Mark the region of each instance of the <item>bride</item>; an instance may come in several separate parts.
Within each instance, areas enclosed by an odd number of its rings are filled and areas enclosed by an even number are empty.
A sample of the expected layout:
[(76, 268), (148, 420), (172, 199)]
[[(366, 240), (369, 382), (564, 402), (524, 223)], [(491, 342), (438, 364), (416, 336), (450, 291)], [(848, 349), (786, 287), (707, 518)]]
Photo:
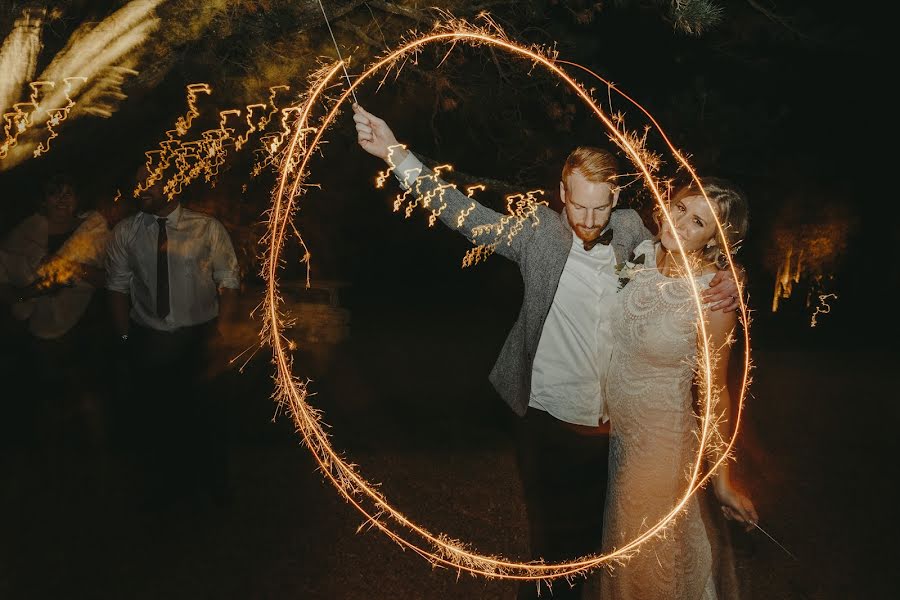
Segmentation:
[[(629, 543), (662, 519), (685, 493), (698, 448), (698, 421), (694, 413), (691, 389), (699, 339), (698, 315), (688, 276), (695, 279), (698, 289), (704, 289), (726, 259), (723, 241), (718, 233), (711, 203), (731, 246), (743, 238), (749, 225), (746, 198), (725, 181), (709, 178), (702, 181), (710, 204), (695, 183), (683, 188), (673, 195), (669, 207), (674, 229), (663, 219), (659, 242), (645, 241), (635, 251), (635, 262), (644, 261), (621, 292), (611, 319), (614, 342), (607, 386), (607, 409), (611, 427), (608, 489), (603, 540), (604, 554)], [(696, 497), (691, 497), (672, 525), (660, 535), (647, 541), (625, 565), (601, 574), (602, 599), (715, 599), (711, 549)], [(712, 375), (712, 389), (719, 390), (715, 413), (720, 416), (719, 435), (727, 441), (730, 397), (726, 385), (731, 339), (737, 320), (735, 312), (710, 311), (705, 307), (702, 315), (713, 352), (717, 353)], [(726, 516), (750, 526), (758, 520), (752, 502), (732, 485), (727, 460), (720, 465), (712, 480), (713, 488)], [(694, 272), (686, 275), (675, 236), (676, 231)]]

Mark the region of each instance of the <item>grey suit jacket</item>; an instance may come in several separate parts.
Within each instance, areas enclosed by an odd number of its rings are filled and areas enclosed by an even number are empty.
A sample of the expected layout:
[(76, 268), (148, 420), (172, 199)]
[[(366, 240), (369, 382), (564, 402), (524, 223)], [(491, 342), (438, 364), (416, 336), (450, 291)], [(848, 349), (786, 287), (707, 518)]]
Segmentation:
[[(524, 283), (524, 297), (518, 318), (510, 331), (490, 375), (490, 381), (507, 404), (521, 417), (526, 413), (530, 397), (533, 361), (545, 321), (557, 289), (572, 243), (574, 234), (566, 216), (540, 204), (534, 215), (511, 240), (503, 237), (494, 252), (518, 263)], [(438, 209), (438, 193), (445, 206), (437, 217), (447, 226), (461, 233), (475, 244), (485, 243), (485, 238), (472, 231), (497, 223), (505, 216), (481, 205), (440, 179), (435, 178), (432, 172), (424, 168), (412, 186), (412, 192), (431, 210)], [(627, 260), (639, 242), (652, 237), (636, 211), (629, 209), (612, 211), (609, 226), (613, 231), (612, 243), (618, 264)]]

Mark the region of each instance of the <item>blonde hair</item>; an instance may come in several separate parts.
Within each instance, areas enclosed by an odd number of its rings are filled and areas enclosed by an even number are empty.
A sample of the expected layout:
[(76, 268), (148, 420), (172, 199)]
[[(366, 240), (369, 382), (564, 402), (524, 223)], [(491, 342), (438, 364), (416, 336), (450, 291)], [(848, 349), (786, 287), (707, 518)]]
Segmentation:
[(567, 187), (567, 178), (575, 169), (589, 181), (595, 183), (606, 183), (615, 188), (615, 180), (618, 175), (618, 162), (613, 154), (603, 149), (587, 146), (579, 146), (570, 153), (565, 162), (562, 172), (562, 184)]
[[(672, 205), (688, 197), (695, 196), (703, 196), (704, 190), (713, 208), (725, 234), (725, 239), (716, 231), (714, 238), (718, 243), (711, 247), (704, 247), (703, 256), (705, 260), (715, 263), (718, 268), (725, 269), (728, 263), (724, 242), (726, 240), (732, 255), (736, 253), (749, 228), (749, 207), (746, 195), (732, 183), (724, 179), (711, 177), (702, 179), (703, 192), (695, 181), (681, 187), (671, 198), (669, 204)], [(661, 215), (657, 213), (657, 223), (661, 221)]]

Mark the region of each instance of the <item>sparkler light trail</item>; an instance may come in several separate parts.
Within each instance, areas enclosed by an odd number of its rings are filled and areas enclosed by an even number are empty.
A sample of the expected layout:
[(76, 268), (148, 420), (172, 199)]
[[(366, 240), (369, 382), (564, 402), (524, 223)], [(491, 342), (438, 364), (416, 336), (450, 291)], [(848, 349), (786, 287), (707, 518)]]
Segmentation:
[(832, 308), (828, 302), (829, 299), (838, 299), (837, 294), (831, 293), (818, 295), (819, 303), (816, 307), (811, 319), (810, 328), (816, 328), (818, 321), (818, 315), (830, 314)]
[(34, 78), (41, 46), (41, 39), (43, 20), (46, 16), (46, 9), (26, 9), (13, 25), (13, 29), (0, 47), (0, 112), (9, 108), (17, 101), (24, 86)]
[[(312, 114), (344, 66), (342, 61), (315, 74), (304, 102), (299, 104), (292, 137), (278, 164), (280, 172), (269, 213), (268, 232), (264, 242), (268, 244), (261, 271), (268, 284), (263, 304), (262, 342), (271, 344), (275, 369), (275, 399), (279, 407), (286, 407), (322, 472), (348, 502), (365, 516), (364, 526), (377, 529), (401, 546), (416, 552), (434, 564), (482, 576), (534, 580), (581, 576), (593, 569), (620, 563), (639, 550), (643, 543), (665, 533), (667, 527), (685, 507), (691, 495), (709, 480), (716, 468), (728, 458), (738, 434), (749, 373), (749, 335), (745, 335), (743, 378), (734, 419), (734, 429), (730, 440), (718, 440), (713, 407), (716, 396), (710, 375), (715, 360), (703, 318), (698, 323), (704, 407), (699, 435), (700, 444), (684, 496), (676, 501), (670, 512), (635, 539), (604, 555), (585, 557), (565, 563), (521, 562), (475, 552), (459, 541), (424, 529), (391, 505), (373, 484), (369, 483), (331, 447), (318, 411), (307, 404), (307, 383), (293, 374), (290, 342), (283, 333), (289, 318), (281, 310), (278, 280), (282, 249), (301, 195), (310, 187), (308, 164), (323, 137), (357, 87), (382, 70), (398, 69), (429, 44), (467, 44), (505, 51), (553, 74), (581, 99), (592, 114), (606, 126), (610, 136), (633, 161), (670, 225), (675, 230), (660, 186), (654, 175), (655, 157), (640, 144), (641, 136), (625, 135), (588, 92), (557, 63), (555, 53), (540, 47), (526, 47), (509, 40), (487, 16), (482, 27), (451, 18), (437, 25), (431, 33), (414, 37), (369, 66), (313, 126)], [(607, 82), (608, 88), (646, 113), (677, 161), (703, 189), (695, 172), (654, 120), (641, 106)], [(701, 466), (710, 447), (718, 448), (713, 466), (704, 474)], [(695, 280), (688, 278), (698, 312), (703, 314), (703, 304)], [(734, 280), (741, 282), (726, 243), (726, 255)], [(748, 327), (747, 310), (741, 294), (740, 307), (743, 323)], [(717, 234), (725, 240), (723, 226), (716, 217)], [(685, 254), (680, 238), (676, 240), (684, 258)], [(309, 282), (309, 252), (305, 257)]]
[[(46, 154), (52, 140), (59, 136), (58, 126), (64, 121), (84, 114), (107, 117), (111, 115), (117, 103), (126, 97), (120, 88), (126, 76), (136, 74), (136, 51), (158, 27), (160, 22), (153, 12), (164, 0), (133, 0), (98, 23), (84, 23), (74, 32), (65, 46), (52, 60), (36, 81), (32, 81), (39, 56), (41, 31), (47, 10), (26, 9), (0, 50), (0, 112), (12, 105), (13, 111), (4, 113), (4, 138), (0, 143), (0, 171), (7, 170), (28, 159)], [(16, 102), (27, 80), (32, 90), (31, 103)], [(47, 125), (48, 138), (43, 141), (36, 139), (44, 133), (36, 128), (39, 123)], [(81, 82), (77, 89), (71, 83), (76, 81)], [(42, 91), (36, 96), (36, 84)]]
[(774, 293), (772, 304), (772, 312), (777, 312), (779, 307), (779, 303), (781, 299), (785, 299), (790, 297), (792, 293), (793, 285), (800, 282), (803, 265), (803, 251), (800, 250), (795, 259), (793, 247), (790, 247), (787, 252), (783, 261), (779, 267), (775, 282)]
[(777, 312), (783, 302), (790, 298), (797, 289), (805, 291), (805, 306), (810, 312), (810, 328), (818, 325), (818, 317), (831, 311), (828, 300), (838, 298), (831, 292), (837, 265), (847, 250), (849, 235), (855, 224), (842, 205), (826, 205), (820, 212), (819, 222), (810, 223), (788, 210), (782, 214), (773, 232), (769, 263), (775, 272), (775, 277), (771, 312)]
[[(197, 139), (182, 141), (202, 113), (197, 103), (200, 94), (211, 95), (213, 91), (208, 83), (193, 83), (186, 87), (187, 112), (177, 119), (172, 129), (166, 132), (166, 138), (159, 143), (159, 149), (146, 152), (147, 179), (137, 184), (133, 191), (135, 198), (164, 178), (171, 167), (174, 171), (163, 184), (163, 191), (170, 200), (179, 196), (185, 187), (201, 176), (208, 183), (214, 186), (220, 169), (225, 163), (229, 146), (239, 151), (247, 144), (253, 134), (264, 131), (279, 109), (276, 103), (277, 92), (290, 89), (283, 85), (270, 87), (268, 103), (252, 103), (241, 109), (220, 110), (218, 128), (203, 131)], [(271, 163), (271, 158), (282, 142), (261, 138), (264, 143), (263, 151), (266, 157), (262, 162), (263, 165)], [(289, 133), (288, 115), (292, 114), (289, 109), (283, 109), (284, 114), (282, 128)], [(246, 129), (235, 137), (237, 128), (230, 125), (230, 121)], [(254, 174), (258, 174), (262, 167), (258, 164), (254, 169)]]

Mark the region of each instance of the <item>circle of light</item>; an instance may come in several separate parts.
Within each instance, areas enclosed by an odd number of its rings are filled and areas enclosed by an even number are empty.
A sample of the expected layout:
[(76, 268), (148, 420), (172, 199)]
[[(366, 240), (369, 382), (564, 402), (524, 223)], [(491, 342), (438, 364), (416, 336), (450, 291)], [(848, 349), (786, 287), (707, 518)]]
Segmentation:
[[(269, 215), (267, 243), (262, 272), (267, 284), (264, 302), (262, 338), (271, 344), (276, 368), (274, 397), (280, 406), (287, 406), (296, 425), (324, 475), (348, 502), (367, 518), (364, 525), (376, 528), (403, 547), (411, 549), (434, 564), (493, 578), (548, 581), (555, 578), (582, 575), (600, 566), (625, 560), (639, 549), (640, 545), (661, 533), (686, 505), (691, 496), (706, 483), (731, 452), (738, 434), (749, 379), (750, 361), (749, 331), (744, 337), (743, 376), (733, 421), (735, 430), (717, 459), (705, 474), (700, 473), (713, 425), (712, 402), (707, 401), (701, 420), (700, 444), (685, 494), (663, 518), (632, 541), (606, 554), (590, 556), (564, 563), (520, 562), (474, 552), (443, 534), (435, 535), (412, 521), (393, 506), (331, 447), (317, 411), (306, 402), (306, 384), (293, 375), (288, 350), (290, 343), (282, 334), (285, 324), (280, 308), (277, 273), (281, 262), (280, 252), (308, 172), (307, 165), (327, 129), (356, 88), (379, 70), (393, 65), (429, 44), (466, 42), (474, 46), (490, 45), (542, 66), (565, 82), (603, 123), (639, 169), (670, 227), (676, 230), (664, 198), (640, 152), (601, 109), (586, 89), (557, 65), (567, 64), (583, 69), (635, 106), (649, 118), (674, 156), (703, 191), (699, 177), (649, 112), (602, 77), (579, 65), (558, 60), (536, 47), (524, 47), (509, 40), (500, 32), (474, 26), (462, 21), (454, 21), (433, 33), (414, 38), (371, 65), (343, 92), (317, 126), (309, 126), (313, 106), (333, 83), (344, 64), (340, 62), (322, 70), (313, 81), (304, 101), (296, 110), (298, 114), (290, 143), (283, 157)], [(699, 319), (698, 327), (701, 338), (701, 366), (707, 399), (714, 398), (711, 374), (713, 361), (705, 320)], [(749, 328), (747, 307), (744, 301), (741, 280), (715, 209), (704, 191), (703, 195), (715, 218), (718, 233), (724, 241), (729, 270), (738, 284), (741, 321)], [(383, 521), (385, 516), (430, 546), (419, 545), (396, 532)], [(688, 278), (698, 313), (703, 313), (703, 302), (695, 279)], [(685, 271), (691, 271), (681, 240), (675, 232)], [(374, 510), (361, 505), (366, 499), (374, 504)]]

